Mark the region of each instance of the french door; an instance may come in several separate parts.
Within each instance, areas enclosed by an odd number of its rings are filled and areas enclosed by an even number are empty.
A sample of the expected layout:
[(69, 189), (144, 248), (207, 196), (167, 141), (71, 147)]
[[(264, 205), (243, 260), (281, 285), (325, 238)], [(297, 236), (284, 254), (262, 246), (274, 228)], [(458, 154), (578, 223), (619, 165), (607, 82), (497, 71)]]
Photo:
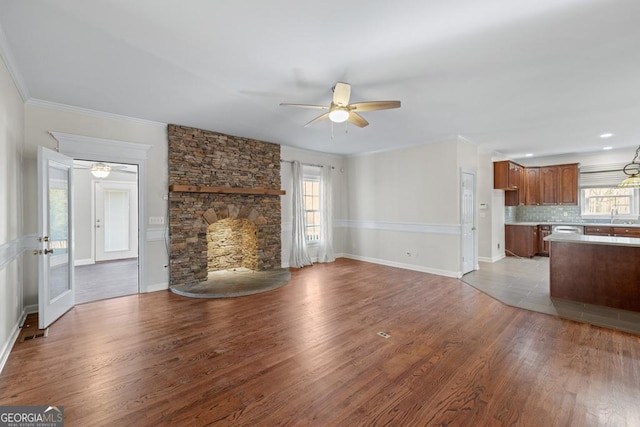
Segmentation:
[(72, 205), (73, 183), (73, 159), (40, 146), (38, 152), (38, 247), (34, 254), (38, 256), (38, 283), (39, 289), (38, 298), (39, 328), (44, 329), (73, 307), (75, 302), (74, 296), (73, 241), (73, 212)]

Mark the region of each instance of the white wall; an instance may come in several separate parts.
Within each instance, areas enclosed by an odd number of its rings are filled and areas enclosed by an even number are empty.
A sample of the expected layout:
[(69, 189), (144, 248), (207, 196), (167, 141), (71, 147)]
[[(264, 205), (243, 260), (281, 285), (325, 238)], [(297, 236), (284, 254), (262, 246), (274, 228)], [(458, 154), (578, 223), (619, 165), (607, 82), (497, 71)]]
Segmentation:
[(482, 204), (487, 205), (485, 210), (478, 209), (478, 256), (480, 261), (491, 262), (497, 261), (505, 256), (504, 247), (504, 190), (493, 190), (493, 158), (491, 153), (480, 153), (478, 156), (478, 180), (477, 184), (478, 194), (478, 207)]
[(349, 189), (348, 206), (347, 239), (345, 246), (346, 256), (373, 262), (455, 277), (461, 276), (460, 189), (461, 169), (477, 173), (477, 146), (461, 139), (448, 141), (393, 151), (348, 158), (346, 163), (347, 183)]
[[(344, 157), (303, 150), (286, 146), (281, 146), (281, 159), (288, 161), (298, 160), (302, 163), (334, 166), (332, 178), (333, 185), (334, 231), (334, 249), (338, 257), (343, 253), (345, 237), (345, 228), (341, 226), (346, 218), (345, 203), (347, 199), (347, 189), (344, 168)], [(281, 196), (281, 208), (282, 226), (281, 230), (282, 242), (282, 267), (288, 267), (292, 240), (292, 183), (291, 164), (284, 161), (281, 165), (281, 188), (286, 191), (286, 195)], [(314, 262), (317, 258), (317, 247), (311, 246), (308, 252)]]
[[(133, 143), (146, 144), (152, 147), (148, 152), (146, 165), (148, 173), (145, 182), (139, 183), (146, 193), (146, 215), (166, 217), (167, 203), (162, 197), (168, 192), (168, 150), (166, 125), (158, 123), (126, 118), (55, 106), (27, 103), (25, 107), (24, 184), (25, 214), (24, 223), (25, 233), (37, 233), (37, 219), (35, 206), (37, 189), (35, 168), (37, 147), (44, 146), (53, 149), (57, 146), (57, 141), (47, 132), (52, 131), (71, 134)], [(160, 238), (148, 238), (151, 233), (147, 233), (145, 245), (146, 249), (142, 257), (144, 268), (144, 282), (140, 284), (142, 292), (168, 288), (168, 272), (163, 270), (163, 265), (168, 263), (168, 257), (164, 241)], [(37, 304), (37, 271), (35, 260), (27, 258), (25, 263), (24, 288), (24, 304)], [(155, 226), (159, 232), (153, 235), (162, 235), (163, 226)]]
[(22, 294), (23, 290), (22, 259), (23, 246), (22, 201), (22, 155), (24, 119), (23, 103), (5, 64), (4, 59), (0, 57), (0, 220), (0, 371), (19, 332), (19, 325), (24, 315)]

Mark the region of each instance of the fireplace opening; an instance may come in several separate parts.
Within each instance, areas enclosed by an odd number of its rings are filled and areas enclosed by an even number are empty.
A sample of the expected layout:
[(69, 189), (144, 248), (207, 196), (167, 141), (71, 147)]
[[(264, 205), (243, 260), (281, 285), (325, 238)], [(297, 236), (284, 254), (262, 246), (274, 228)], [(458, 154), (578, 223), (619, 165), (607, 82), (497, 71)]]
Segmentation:
[(228, 218), (221, 219), (209, 225), (207, 232), (207, 249), (208, 271), (212, 272), (224, 270), (230, 270), (242, 268), (254, 271), (258, 271), (258, 257), (257, 226), (252, 222), (243, 218)]

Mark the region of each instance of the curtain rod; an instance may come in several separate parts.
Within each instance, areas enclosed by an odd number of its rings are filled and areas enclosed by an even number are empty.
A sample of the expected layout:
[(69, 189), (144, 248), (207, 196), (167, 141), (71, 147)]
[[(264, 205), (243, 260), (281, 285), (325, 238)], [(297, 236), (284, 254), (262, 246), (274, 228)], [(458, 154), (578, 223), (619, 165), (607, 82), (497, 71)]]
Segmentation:
[[(307, 166), (318, 167), (322, 168), (325, 166), (323, 165), (307, 163), (302, 163), (301, 161), (301, 164)], [(292, 162), (294, 161), (281, 159), (280, 162), (281, 162), (294, 163)], [(331, 165), (331, 169), (335, 169), (335, 167)]]

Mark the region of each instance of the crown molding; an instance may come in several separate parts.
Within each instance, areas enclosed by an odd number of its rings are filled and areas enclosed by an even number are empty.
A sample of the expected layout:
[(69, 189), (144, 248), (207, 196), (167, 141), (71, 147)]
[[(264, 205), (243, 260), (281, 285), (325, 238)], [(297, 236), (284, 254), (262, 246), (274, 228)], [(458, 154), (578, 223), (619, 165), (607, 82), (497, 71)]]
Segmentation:
[(1, 26), (0, 27), (0, 54), (6, 66), (23, 101), (26, 102), (30, 97), (27, 87), (22, 76), (17, 68), (15, 59), (10, 48), (8, 41)]
[[(87, 155), (93, 156), (94, 158), (117, 162), (118, 159), (126, 159), (145, 160), (147, 157), (147, 152), (152, 146), (147, 144), (135, 143), (94, 137), (49, 131), (49, 134), (55, 138), (58, 143), (58, 151), (66, 155), (76, 158), (83, 158)], [(121, 163), (127, 163), (127, 160), (122, 160)]]
[(111, 113), (75, 106), (59, 103), (34, 98), (30, 98), (24, 103), (27, 105), (70, 113), (79, 114), (98, 118), (122, 121), (150, 126), (167, 127), (166, 123), (143, 119)]

